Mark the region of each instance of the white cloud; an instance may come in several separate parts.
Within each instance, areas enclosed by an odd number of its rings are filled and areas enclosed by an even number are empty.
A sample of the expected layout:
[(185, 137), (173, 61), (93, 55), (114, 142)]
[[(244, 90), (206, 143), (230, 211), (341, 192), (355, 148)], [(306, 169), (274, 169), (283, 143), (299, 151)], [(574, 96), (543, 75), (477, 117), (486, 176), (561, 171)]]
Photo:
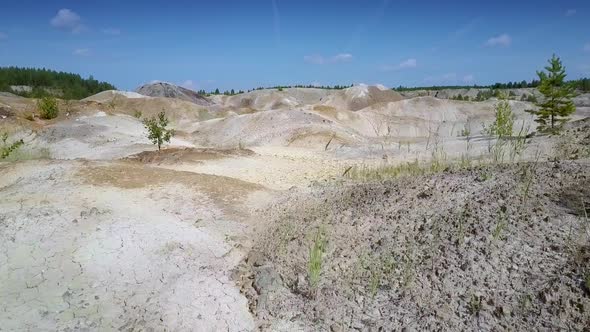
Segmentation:
[(346, 53), (342, 53), (334, 56), (330, 59), (332, 62), (346, 62), (352, 60), (353, 56), (350, 54)]
[(0, 40), (3, 40), (8, 39), (8, 35), (6, 33), (0, 32)]
[(408, 59), (399, 64), (399, 68), (401, 69), (410, 68), (414, 68), (417, 66), (417, 62), (416, 59), (412, 58), (411, 58), (409, 59)]
[(304, 61), (308, 63), (315, 64), (321, 64), (325, 63), (325, 62), (324, 58), (320, 55), (308, 55), (304, 56)]
[(474, 76), (472, 74), (468, 74), (463, 77), (463, 82), (468, 83), (472, 83), (474, 80)]
[(457, 78), (457, 74), (455, 73), (449, 73), (442, 75), (442, 79), (445, 80), (455, 80)]
[(493, 47), (497, 46), (506, 47), (510, 45), (512, 41), (512, 38), (507, 34), (505, 33), (498, 36), (492, 37), (487, 40), (485, 44), (487, 46)]
[(121, 30), (116, 28), (106, 28), (101, 30), (102, 32), (103, 33), (109, 35), (119, 35), (121, 34)]
[(327, 58), (321, 55), (316, 54), (314, 55), (308, 55), (304, 56), (304, 61), (311, 64), (325, 64), (340, 63), (352, 61), (353, 57), (351, 54), (347, 53), (341, 53)]
[(590, 43), (586, 43), (583, 48), (584, 51), (589, 52), (590, 52)]
[(56, 15), (50, 20), (50, 24), (54, 27), (59, 29), (68, 30), (73, 33), (77, 33), (81, 32), (86, 28), (82, 25), (80, 16), (76, 13), (68, 9), (64, 8), (59, 10)]
[(186, 80), (180, 85), (183, 87), (189, 89), (194, 90), (198, 87), (197, 86), (194, 81), (190, 80)]
[(445, 84), (454, 83), (457, 81), (457, 74), (453, 72), (451, 72), (438, 76), (429, 76), (424, 79), (425, 82), (432, 84), (440, 84), (447, 83)]
[(453, 32), (451, 35), (452, 38), (456, 38), (464, 36), (470, 33), (476, 26), (476, 25), (480, 23), (480, 19), (479, 18), (475, 18), (469, 22)]
[(413, 58), (410, 58), (396, 65), (385, 65), (381, 67), (381, 70), (386, 71), (391, 71), (415, 68), (417, 67), (417, 60)]
[(78, 48), (80, 49), (75, 49), (73, 52), (74, 55), (81, 56), (87, 56), (91, 55), (91, 53), (90, 49), (86, 48)]
[(565, 16), (570, 17), (576, 15), (577, 11), (576, 9), (569, 9), (565, 12)]

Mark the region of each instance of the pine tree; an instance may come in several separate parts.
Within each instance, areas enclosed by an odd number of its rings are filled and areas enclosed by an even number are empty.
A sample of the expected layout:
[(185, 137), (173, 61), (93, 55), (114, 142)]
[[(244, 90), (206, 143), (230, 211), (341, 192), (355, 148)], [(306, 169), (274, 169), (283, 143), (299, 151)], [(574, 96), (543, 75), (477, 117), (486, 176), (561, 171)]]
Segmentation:
[(542, 71), (537, 71), (540, 81), (538, 89), (544, 96), (543, 100), (537, 104), (540, 110), (534, 111), (529, 111), (537, 116), (536, 122), (539, 123), (539, 131), (545, 131), (554, 132), (560, 129), (563, 124), (568, 121), (568, 116), (575, 112), (575, 107), (572, 101), (574, 94), (574, 88), (564, 82), (566, 76), (565, 69), (559, 57), (554, 55), (549, 61), (549, 65), (544, 68), (548, 72)]

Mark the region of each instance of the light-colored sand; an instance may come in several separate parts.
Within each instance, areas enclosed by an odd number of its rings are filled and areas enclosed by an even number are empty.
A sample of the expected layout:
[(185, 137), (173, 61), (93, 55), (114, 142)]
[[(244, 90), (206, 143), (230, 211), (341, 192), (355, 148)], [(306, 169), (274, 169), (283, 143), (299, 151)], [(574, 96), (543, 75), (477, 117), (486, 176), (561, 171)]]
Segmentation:
[[(78, 117), (60, 122), (45, 129), (40, 134), (38, 145), (43, 146), (49, 146), (53, 157), (59, 159), (74, 159), (78, 158), (93, 159), (117, 159), (147, 150), (153, 150), (154, 146), (146, 137), (146, 131), (140, 120), (126, 115), (109, 115), (100, 111), (91, 115)], [(190, 142), (174, 137), (170, 143), (176, 146), (193, 146)]]
[[(163, 181), (151, 180), (153, 173), (140, 174), (145, 170), (140, 168), (83, 162), (30, 162), (25, 164), (2, 165), (0, 181), (0, 244), (0, 296), (1, 300), (0, 319), (2, 329), (9, 331), (36, 330), (195, 330), (208, 331), (219, 330), (242, 331), (255, 327), (244, 300), (230, 278), (230, 271), (242, 257), (242, 239), (249, 232), (245, 218), (225, 212), (228, 207), (247, 215), (237, 202), (229, 204), (218, 195), (212, 195), (206, 188), (218, 181), (215, 177), (199, 176), (193, 180), (190, 174), (158, 172)], [(245, 203), (258, 189), (227, 180), (223, 192)], [(116, 179), (129, 172), (138, 182), (121, 182)]]
[[(370, 166), (429, 159), (438, 148), (451, 160), (468, 153), (474, 157), (487, 154), (491, 141), (481, 134), (482, 124), (490, 124), (493, 118), (493, 102), (474, 103), (430, 98), (400, 99), (389, 90), (360, 86), (345, 90), (287, 89), (283, 92), (262, 90), (236, 96), (216, 96), (210, 99), (215, 105), (204, 107), (185, 101), (167, 98), (135, 98), (118, 92), (66, 104), (58, 119), (28, 121), (24, 117), (35, 110), (35, 100), (0, 94), (0, 104), (11, 112), (0, 120), (0, 128), (6, 128), (29, 147), (49, 149), (53, 160), (0, 163), (0, 330), (219, 330), (242, 331), (256, 328), (246, 302), (229, 276), (248, 249), (260, 223), (256, 210), (272, 202), (278, 190), (341, 181), (344, 170), (353, 165)], [(154, 158), (149, 153), (157, 149), (146, 139), (144, 126), (133, 114), (140, 110), (143, 117), (153, 115), (165, 109), (177, 134), (167, 148), (175, 148)], [(553, 146), (545, 136), (532, 139), (525, 157), (532, 159), (536, 150), (547, 153)], [(535, 130), (529, 114), (524, 112), (531, 104), (511, 101), (519, 126), (523, 122)], [(472, 134), (469, 142), (458, 133), (469, 124)], [(574, 119), (589, 116), (589, 108), (580, 107)], [(119, 160), (143, 152), (139, 157)]]

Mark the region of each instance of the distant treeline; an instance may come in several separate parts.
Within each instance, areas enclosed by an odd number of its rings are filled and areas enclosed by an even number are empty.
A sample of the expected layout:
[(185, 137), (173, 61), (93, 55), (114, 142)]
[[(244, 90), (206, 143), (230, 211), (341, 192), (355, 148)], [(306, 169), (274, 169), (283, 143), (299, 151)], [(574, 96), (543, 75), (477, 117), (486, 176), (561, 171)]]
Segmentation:
[[(496, 90), (507, 89), (530, 88), (537, 88), (540, 82), (537, 80), (533, 80), (529, 82), (523, 80), (520, 82), (496, 83), (491, 85), (460, 85), (438, 86), (432, 86), (410, 87), (401, 86), (391, 89), (400, 92), (422, 90), (432, 90), (436, 91), (440, 90), (467, 89), (485, 89)], [(326, 85), (321, 86), (308, 84), (310, 85), (289, 85), (265, 87), (258, 87), (246, 91), (248, 92), (267, 89), (275, 89), (279, 91), (289, 88), (312, 88), (334, 90), (339, 90), (349, 88), (354, 85), (336, 85), (332, 86)], [(590, 92), (590, 78), (583, 78), (581, 79), (568, 81), (567, 84), (571, 84), (576, 90), (583, 92)], [(243, 90), (226, 90), (222, 92), (218, 89), (208, 92), (202, 89), (197, 92), (202, 96), (219, 95), (230, 95), (228, 96), (245, 93)], [(491, 96), (496, 95), (498, 92), (491, 91)], [(485, 100), (487, 96), (482, 96), (481, 99)]]
[(236, 92), (234, 89), (228, 90), (222, 92), (218, 89), (215, 90), (210, 92), (207, 92), (203, 89), (197, 91), (198, 94), (203, 96), (220, 95), (225, 95), (229, 96), (233, 95), (240, 94), (244, 93), (244, 91), (240, 90)]
[[(455, 96), (451, 96), (449, 99), (453, 100), (466, 101), (484, 101), (489, 99), (493, 97), (499, 98), (503, 95), (502, 89), (489, 89), (485, 90), (479, 90), (475, 98), (471, 98), (468, 96), (463, 96), (459, 94)], [(533, 103), (537, 103), (537, 99), (533, 93), (528, 95), (525, 93), (521, 95), (520, 100), (529, 102)], [(510, 91), (506, 97), (509, 99), (515, 100), (517, 96), (513, 91)]]
[(266, 88), (262, 87), (259, 87), (253, 90), (271, 89), (275, 89), (282, 90), (288, 88), (311, 88), (322, 89), (335, 90), (339, 90), (349, 88), (353, 86), (353, 84), (347, 85), (336, 85), (332, 86), (328, 85), (314, 85), (308, 84), (310, 85), (293, 85), (275, 86)]
[[(248, 92), (269, 89), (275, 89), (279, 91), (283, 91), (284, 89), (291, 88), (312, 88), (334, 90), (339, 90), (348, 88), (353, 86), (353, 84), (349, 85), (336, 85), (332, 86), (326, 85), (319, 86), (309, 84), (311, 85), (287, 85), (279, 86), (263, 87), (259, 87), (252, 89), (246, 91)], [(202, 96), (219, 95), (233, 95), (245, 93), (242, 89), (236, 92), (234, 89), (228, 90), (221, 92), (218, 88), (213, 91), (207, 92), (202, 89), (196, 92)]]
[[(0, 91), (8, 91), (22, 96), (38, 98), (53, 95), (65, 99), (82, 99), (102, 91), (116, 89), (116, 87), (108, 83), (95, 80), (92, 76), (86, 79), (77, 74), (55, 71), (46, 69), (10, 67), (0, 67)], [(32, 91), (13, 91), (9, 86), (17, 86), (22, 85), (31, 87)]]
[[(540, 82), (541, 81), (535, 80), (528, 82), (524, 80), (520, 82), (496, 83), (492, 85), (479, 85), (461, 86), (457, 85), (451, 86), (435, 86), (413, 87), (408, 87), (400, 86), (393, 89), (401, 92), (406, 91), (427, 90), (431, 90), (462, 89), (507, 89), (530, 88), (537, 88)], [(590, 78), (583, 78), (581, 79), (568, 81), (566, 84), (570, 84), (576, 89), (580, 91), (586, 92), (590, 92)]]

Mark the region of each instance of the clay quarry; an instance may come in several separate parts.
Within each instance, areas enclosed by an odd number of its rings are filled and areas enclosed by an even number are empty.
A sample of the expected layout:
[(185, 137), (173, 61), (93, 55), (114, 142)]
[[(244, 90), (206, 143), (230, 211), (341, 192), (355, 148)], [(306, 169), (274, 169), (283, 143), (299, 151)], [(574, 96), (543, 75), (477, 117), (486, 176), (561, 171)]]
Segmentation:
[[(452, 100), (455, 93), (475, 97), (478, 91), (425, 91), (400, 92), (383, 87), (360, 84), (344, 89), (295, 88), (263, 89), (232, 95), (204, 95), (166, 83), (152, 83), (131, 92), (110, 90), (79, 100), (58, 100), (59, 116), (49, 120), (38, 117), (38, 100), (0, 91), (0, 133), (7, 133), (8, 141), (24, 143), (0, 161), (0, 331), (410, 331), (435, 330), (458, 331), (588, 331), (590, 323), (590, 94), (578, 94), (574, 101), (576, 110), (559, 134), (540, 133), (531, 110), (537, 107), (520, 96), (541, 94), (535, 89), (513, 89), (508, 103), (514, 115), (513, 135), (503, 141), (486, 131), (494, 122), (497, 97), (481, 101)], [(175, 136), (159, 150), (147, 137), (143, 121), (164, 111)]]

